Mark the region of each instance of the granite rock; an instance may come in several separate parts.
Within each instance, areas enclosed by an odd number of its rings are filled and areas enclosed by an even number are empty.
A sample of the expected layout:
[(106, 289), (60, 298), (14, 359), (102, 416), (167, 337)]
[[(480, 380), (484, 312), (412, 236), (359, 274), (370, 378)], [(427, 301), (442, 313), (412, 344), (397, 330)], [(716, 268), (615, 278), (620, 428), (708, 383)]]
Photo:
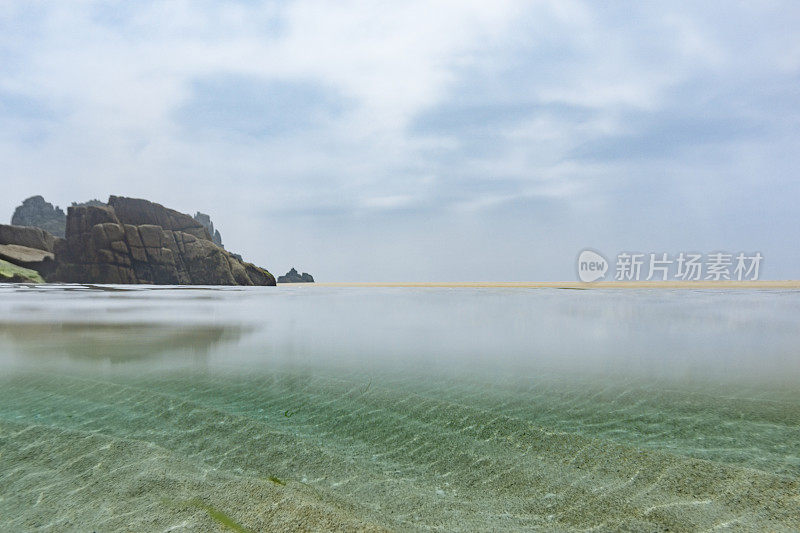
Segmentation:
[(211, 237), (213, 242), (224, 249), (220, 232), (214, 228), (213, 222), (211, 220), (210, 216), (204, 213), (196, 212), (193, 218), (197, 221), (203, 225), (203, 226), (208, 232)]
[(65, 239), (55, 243), (56, 270), (47, 277), (49, 281), (85, 283), (128, 283), (218, 285), (275, 285), (275, 279), (270, 273), (251, 264), (245, 263), (213, 242), (209, 233), (203, 225), (190, 216), (146, 200), (111, 196), (107, 205), (72, 206), (68, 208)]
[(4, 225), (0, 224), (0, 244), (12, 244), (53, 252), (55, 243), (55, 237), (48, 232), (40, 228), (32, 226), (26, 226)]
[(42, 229), (57, 237), (64, 237), (65, 233), (66, 216), (63, 210), (53, 204), (46, 202), (42, 196), (38, 195), (24, 200), (22, 204), (15, 209), (11, 221), (11, 225), (37, 227)]
[(34, 270), (43, 275), (51, 274), (55, 269), (54, 253), (43, 250), (22, 246), (15, 244), (2, 244), (0, 247), (0, 259), (24, 268)]
[(287, 274), (278, 277), (277, 282), (280, 283), (313, 283), (314, 281), (313, 277), (309, 273), (303, 272), (302, 274), (298, 273), (296, 269), (292, 268)]

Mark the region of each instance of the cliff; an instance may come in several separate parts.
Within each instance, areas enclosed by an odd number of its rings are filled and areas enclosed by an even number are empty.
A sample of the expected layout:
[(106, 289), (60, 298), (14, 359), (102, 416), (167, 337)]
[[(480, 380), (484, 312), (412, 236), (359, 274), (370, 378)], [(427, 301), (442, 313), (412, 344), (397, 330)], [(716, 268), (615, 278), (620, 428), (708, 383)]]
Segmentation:
[[(64, 239), (56, 239), (42, 229), (0, 225), (0, 245), (16, 245), (6, 248), (6, 252), (16, 254), (18, 261), (7, 255), (17, 265), (26, 257), (30, 268), (36, 264), (32, 259), (41, 259), (43, 266), (39, 271), (47, 281), (84, 283), (137, 284), (246, 285), (275, 285), (275, 279), (268, 271), (246, 262), (215, 244), (203, 224), (188, 215), (146, 200), (111, 196), (107, 205), (75, 205), (68, 208)], [(39, 253), (35, 251), (54, 252), (54, 257)]]

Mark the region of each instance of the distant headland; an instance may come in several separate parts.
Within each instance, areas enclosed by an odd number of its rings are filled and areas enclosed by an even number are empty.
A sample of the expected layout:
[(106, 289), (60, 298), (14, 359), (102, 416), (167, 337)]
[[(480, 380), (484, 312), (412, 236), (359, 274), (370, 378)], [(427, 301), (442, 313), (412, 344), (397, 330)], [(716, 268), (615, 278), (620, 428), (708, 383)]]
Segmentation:
[(276, 286), (275, 277), (266, 269), (245, 261), (241, 256), (224, 249), (220, 232), (214, 228), (209, 215), (197, 212), (194, 217), (146, 200), (111, 195), (106, 203), (96, 200), (71, 204), (66, 213), (38, 196), (29, 197), (15, 210), (10, 225), (0, 224), (0, 281), (41, 283), (48, 282), (114, 284), (235, 285)]

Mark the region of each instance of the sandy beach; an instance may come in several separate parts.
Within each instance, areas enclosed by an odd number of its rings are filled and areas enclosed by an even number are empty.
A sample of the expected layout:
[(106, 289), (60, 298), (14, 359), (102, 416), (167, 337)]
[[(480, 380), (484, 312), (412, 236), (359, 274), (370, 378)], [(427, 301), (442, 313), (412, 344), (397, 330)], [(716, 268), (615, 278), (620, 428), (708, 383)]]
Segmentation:
[(800, 281), (796, 280), (723, 281), (701, 281), (601, 281), (588, 283), (567, 281), (561, 282), (505, 282), (487, 281), (465, 282), (319, 282), (312, 284), (297, 284), (298, 287), (398, 287), (487, 288), (539, 288), (562, 289), (710, 289), (719, 290), (732, 289), (795, 290), (800, 289)]

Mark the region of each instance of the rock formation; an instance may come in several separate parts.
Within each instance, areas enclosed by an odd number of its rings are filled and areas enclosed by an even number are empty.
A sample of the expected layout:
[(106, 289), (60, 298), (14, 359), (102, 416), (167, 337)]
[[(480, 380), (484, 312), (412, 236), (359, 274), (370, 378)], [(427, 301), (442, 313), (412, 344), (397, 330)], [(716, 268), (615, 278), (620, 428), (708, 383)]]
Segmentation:
[(9, 244), (17, 245), (49, 252), (53, 252), (56, 239), (53, 235), (38, 227), (31, 227), (11, 225), (4, 225), (0, 224), (0, 245)]
[(55, 257), (53, 253), (42, 250), (14, 244), (0, 244), (0, 259), (24, 268), (36, 271), (43, 275), (47, 275), (51, 273), (55, 270)]
[(222, 243), (221, 235), (219, 231), (214, 229), (214, 226), (209, 215), (197, 211), (194, 217), (195, 220), (203, 225), (211, 236), (214, 243), (223, 248), (225, 247)]
[(313, 283), (314, 281), (313, 277), (309, 274), (305, 272), (299, 274), (295, 268), (292, 268), (287, 274), (283, 276), (279, 276), (277, 280), (278, 283)]
[(11, 220), (11, 225), (22, 226), (34, 226), (45, 230), (55, 236), (63, 238), (65, 234), (66, 216), (63, 210), (58, 207), (46, 202), (42, 196), (37, 195), (26, 199), (22, 204), (16, 208)]
[[(33, 270), (44, 276), (51, 274), (55, 269), (54, 252), (56, 239), (46, 231), (36, 227), (31, 227), (4, 225), (0, 225), (0, 259), (24, 269)], [(0, 281), (8, 281), (1, 278)]]
[(56, 271), (46, 279), (53, 281), (84, 283), (129, 283), (227, 285), (275, 285), (275, 279), (268, 271), (240, 260), (214, 243), (205, 227), (190, 216), (146, 200), (111, 196), (107, 205), (70, 206), (67, 210), (66, 239), (55, 242)]
[[(64, 238), (57, 238), (38, 226), (0, 225), (0, 262), (4, 266), (0, 281), (52, 281), (82, 283), (115, 283), (234, 285), (275, 285), (275, 278), (266, 270), (244, 261), (239, 255), (228, 252), (214, 241), (204, 222), (213, 230), (210, 217), (206, 216), (199, 221), (188, 215), (146, 200), (111, 196), (107, 204), (95, 200), (70, 206), (65, 217)], [(43, 220), (32, 215), (61, 210), (45, 202), (41, 196), (27, 199), (15, 214), (14, 220), (28, 223)], [(215, 231), (217, 242), (221, 243), (219, 232)]]

